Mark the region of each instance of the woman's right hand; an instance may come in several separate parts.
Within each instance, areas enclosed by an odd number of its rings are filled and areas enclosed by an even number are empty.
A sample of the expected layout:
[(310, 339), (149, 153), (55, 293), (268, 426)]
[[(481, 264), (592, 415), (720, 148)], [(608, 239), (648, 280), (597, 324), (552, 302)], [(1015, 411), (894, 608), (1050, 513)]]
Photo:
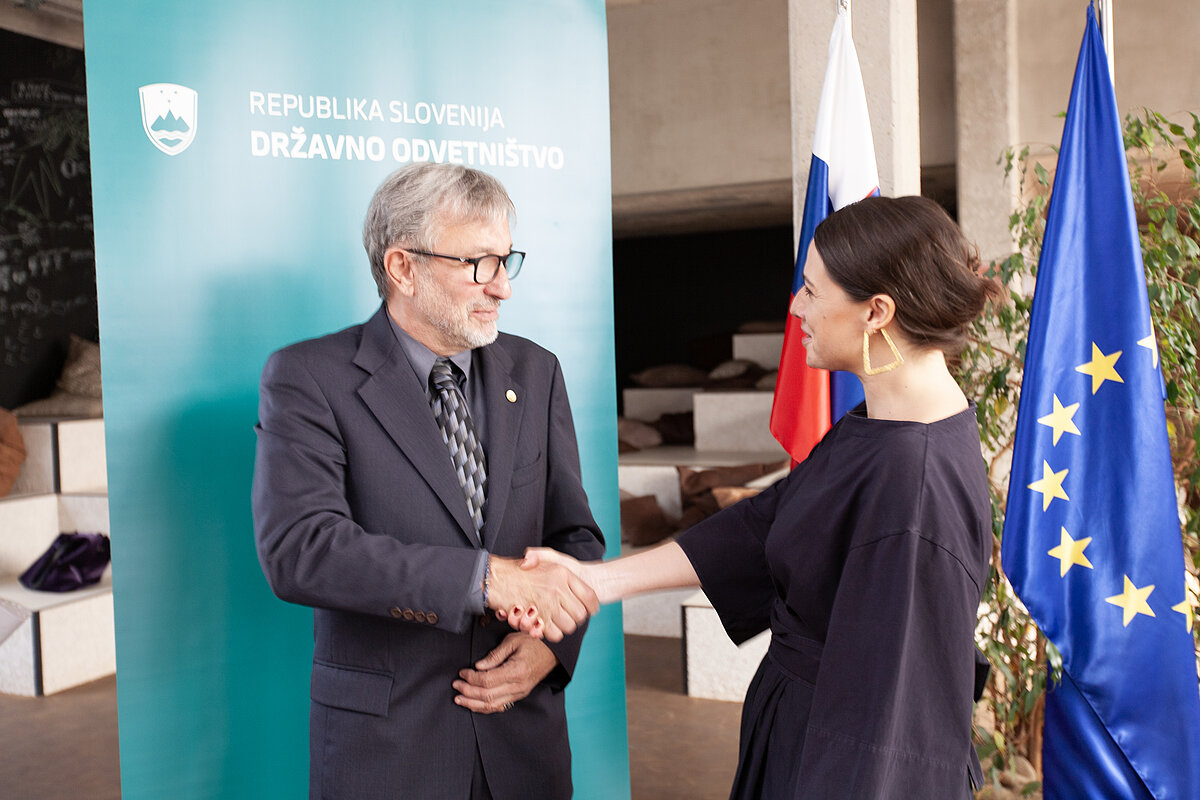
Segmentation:
[[(558, 565), (566, 569), (593, 591), (599, 604), (612, 603), (640, 593), (668, 589), (700, 587), (700, 581), (690, 561), (680, 546), (672, 541), (639, 553), (606, 561), (581, 562), (561, 552), (546, 548), (529, 548), (519, 565), (521, 569), (534, 569), (540, 566)], [(539, 610), (514, 608), (507, 615), (498, 611), (497, 616), (508, 621), (513, 628), (536, 636), (542, 623)]]
[(581, 562), (573, 557), (551, 548), (537, 547), (527, 549), (521, 567), (527, 569), (531, 569), (542, 563), (553, 563), (565, 567), (596, 591), (601, 604), (613, 602), (621, 598), (611, 594), (607, 596), (601, 591), (605, 583), (606, 563), (599, 561)]

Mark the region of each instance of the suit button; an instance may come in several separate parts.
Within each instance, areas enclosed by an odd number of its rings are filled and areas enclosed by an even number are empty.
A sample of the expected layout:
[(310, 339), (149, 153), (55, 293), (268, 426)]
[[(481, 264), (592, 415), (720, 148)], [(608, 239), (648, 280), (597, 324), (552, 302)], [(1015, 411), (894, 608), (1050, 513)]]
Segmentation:
[(414, 613), (415, 620), (419, 622), (426, 622), (426, 616), (425, 612), (419, 610)]
[(401, 618), (403, 612), (398, 607), (394, 607), (389, 610), (390, 615), (394, 618)]
[(407, 621), (413, 621), (415, 617), (414, 612), (410, 609), (405, 609), (402, 613), (403, 618)]
[(438, 615), (434, 612), (429, 612), (426, 616), (426, 621), (430, 624), (435, 626), (438, 621)]

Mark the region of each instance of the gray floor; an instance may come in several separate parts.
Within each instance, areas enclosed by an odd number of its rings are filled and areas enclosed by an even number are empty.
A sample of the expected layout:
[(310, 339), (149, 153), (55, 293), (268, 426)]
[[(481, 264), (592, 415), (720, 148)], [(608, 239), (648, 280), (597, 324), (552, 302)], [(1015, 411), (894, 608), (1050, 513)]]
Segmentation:
[[(682, 694), (682, 660), (679, 639), (627, 636), (627, 694), (632, 800), (720, 800), (726, 797), (736, 762), (736, 747), (740, 704), (689, 698)], [(25, 698), (0, 694), (0, 797), (4, 800), (115, 800), (120, 799), (115, 678), (107, 678), (51, 697)]]
[(118, 767), (117, 716), (115, 677), (110, 677), (48, 697), (30, 698), (0, 694), (0, 796), (6, 800), (117, 800), (120, 796)]

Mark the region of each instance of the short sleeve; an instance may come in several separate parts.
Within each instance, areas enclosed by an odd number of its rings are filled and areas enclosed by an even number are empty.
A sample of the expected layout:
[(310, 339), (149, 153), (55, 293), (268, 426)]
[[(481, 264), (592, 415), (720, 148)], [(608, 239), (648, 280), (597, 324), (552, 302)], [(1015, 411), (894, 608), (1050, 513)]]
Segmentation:
[(741, 501), (719, 512), (681, 534), (677, 541), (691, 562), (703, 588), (731, 639), (739, 645), (768, 627), (775, 594), (765, 553), (765, 539), (775, 515), (775, 510), (787, 477), (757, 495)]

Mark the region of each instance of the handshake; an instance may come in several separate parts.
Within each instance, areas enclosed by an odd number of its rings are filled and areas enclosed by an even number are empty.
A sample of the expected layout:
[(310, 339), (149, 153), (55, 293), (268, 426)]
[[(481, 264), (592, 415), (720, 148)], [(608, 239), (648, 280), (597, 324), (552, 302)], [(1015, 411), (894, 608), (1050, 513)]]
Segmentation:
[(487, 585), (487, 605), (499, 619), (507, 621), (513, 628), (535, 637), (555, 642), (572, 633), (590, 616), (596, 613), (601, 603), (619, 599), (605, 591), (602, 562), (582, 563), (567, 555), (549, 548), (529, 548), (523, 559), (508, 559), (490, 555)]

